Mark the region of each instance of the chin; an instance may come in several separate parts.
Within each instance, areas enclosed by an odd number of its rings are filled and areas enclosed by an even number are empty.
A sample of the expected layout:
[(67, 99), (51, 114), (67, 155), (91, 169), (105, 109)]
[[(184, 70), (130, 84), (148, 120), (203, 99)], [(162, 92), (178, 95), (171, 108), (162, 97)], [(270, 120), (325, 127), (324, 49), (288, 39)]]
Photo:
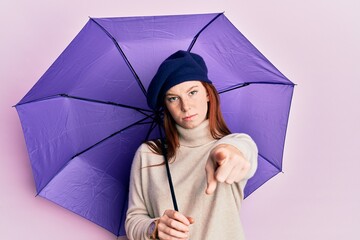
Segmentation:
[(190, 123), (185, 123), (181, 125), (183, 128), (188, 129), (192, 129), (197, 127), (202, 123), (200, 122), (192, 122)]

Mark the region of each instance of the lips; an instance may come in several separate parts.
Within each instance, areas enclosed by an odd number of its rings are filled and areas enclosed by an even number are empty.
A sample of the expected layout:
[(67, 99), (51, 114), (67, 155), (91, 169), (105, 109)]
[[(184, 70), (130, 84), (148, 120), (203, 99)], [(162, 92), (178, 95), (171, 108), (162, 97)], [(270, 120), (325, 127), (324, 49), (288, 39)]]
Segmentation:
[(193, 119), (197, 114), (192, 114), (194, 115), (190, 115), (183, 118), (184, 121), (189, 121)]

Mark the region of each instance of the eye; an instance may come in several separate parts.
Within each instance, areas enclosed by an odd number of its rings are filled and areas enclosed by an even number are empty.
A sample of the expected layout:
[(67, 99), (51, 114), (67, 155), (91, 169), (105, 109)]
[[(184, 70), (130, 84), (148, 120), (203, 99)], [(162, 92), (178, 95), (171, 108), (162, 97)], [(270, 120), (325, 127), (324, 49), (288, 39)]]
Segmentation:
[(178, 100), (178, 97), (172, 96), (174, 97), (169, 97), (168, 96), (167, 101), (171, 102), (175, 102), (174, 101)]
[(195, 95), (198, 93), (198, 90), (194, 90), (190, 92), (189, 93), (190, 96)]

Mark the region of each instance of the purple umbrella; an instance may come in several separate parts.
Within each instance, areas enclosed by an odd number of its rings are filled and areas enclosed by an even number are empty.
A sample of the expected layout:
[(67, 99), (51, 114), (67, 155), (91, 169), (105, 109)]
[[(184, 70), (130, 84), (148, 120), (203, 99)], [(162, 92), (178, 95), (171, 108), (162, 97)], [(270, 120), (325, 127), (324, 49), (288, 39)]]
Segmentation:
[(275, 68), (231, 23), (222, 13), (208, 14), (167, 16), (112, 18), (91, 18), (81, 31), (35, 85), (16, 106), (21, 121), (38, 194), (102, 226), (117, 235), (125, 235), (124, 222), (127, 208), (128, 186), (131, 163), (135, 152), (139, 145), (148, 139), (160, 138), (157, 127), (161, 113), (154, 112), (146, 105), (146, 90), (160, 63), (167, 57), (178, 50), (186, 50), (199, 54), (204, 58), (209, 70), (209, 76), (220, 94), (225, 120), (232, 131), (246, 133), (252, 136), (259, 148), (259, 165), (255, 176), (248, 181), (245, 190), (246, 197), (275, 175), (282, 171), (282, 162), (284, 143), (294, 84)]

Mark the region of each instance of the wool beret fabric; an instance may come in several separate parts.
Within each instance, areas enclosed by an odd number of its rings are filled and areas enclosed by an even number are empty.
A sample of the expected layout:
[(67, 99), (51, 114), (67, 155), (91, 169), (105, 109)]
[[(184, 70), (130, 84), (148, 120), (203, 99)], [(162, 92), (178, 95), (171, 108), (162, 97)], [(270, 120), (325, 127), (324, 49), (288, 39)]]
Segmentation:
[(176, 85), (186, 81), (194, 81), (194, 80), (212, 83), (208, 78), (208, 71), (205, 63), (203, 59), (200, 55), (187, 51), (179, 50), (171, 55), (163, 61), (159, 67), (148, 88), (147, 95), (147, 102), (149, 107), (154, 110), (158, 110), (162, 107), (165, 94), (170, 88)]

